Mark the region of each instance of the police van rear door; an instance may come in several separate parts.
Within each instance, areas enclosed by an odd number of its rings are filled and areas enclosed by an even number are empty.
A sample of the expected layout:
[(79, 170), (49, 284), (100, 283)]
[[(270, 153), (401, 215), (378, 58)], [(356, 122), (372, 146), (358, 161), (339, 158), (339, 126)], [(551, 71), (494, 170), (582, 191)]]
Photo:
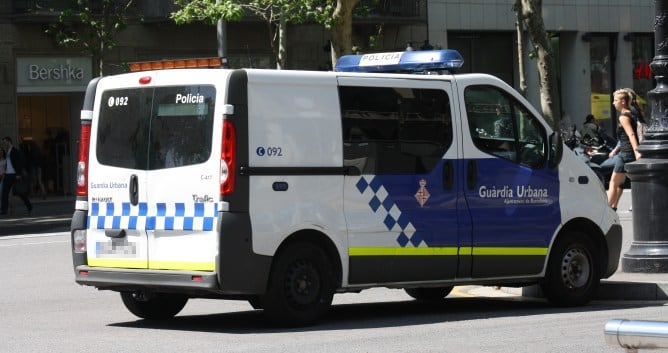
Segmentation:
[(87, 257), (89, 266), (102, 267), (137, 268), (148, 268), (148, 245), (145, 231), (149, 223), (146, 187), (146, 167), (148, 159), (148, 135), (152, 105), (152, 88), (138, 87), (139, 76), (134, 74), (102, 78), (98, 83), (92, 126), (89, 159), (89, 205), (87, 237), (88, 247)]
[(217, 247), (215, 223), (219, 206), (219, 192), (220, 144), (222, 119), (214, 122), (214, 114), (217, 91), (210, 70), (178, 70), (124, 75), (101, 81), (99, 87), (99, 118), (93, 122), (93, 135), (91, 139), (91, 155), (89, 200), (91, 204), (89, 214), (89, 244), (96, 243), (96, 247), (89, 247), (88, 257), (90, 266), (134, 268), (201, 270), (213, 270)]
[(148, 229), (148, 267), (152, 269), (191, 270), (214, 271), (219, 239), (216, 234), (216, 222), (219, 210), (220, 188), (220, 149), (222, 134), (222, 119), (214, 119), (216, 104), (216, 87), (204, 76), (195, 76), (210, 70), (197, 70), (189, 75), (174, 71), (167, 77), (158, 76), (156, 84), (169, 86), (157, 86), (154, 91), (151, 120), (148, 171), (146, 177), (146, 190), (150, 207), (155, 209), (155, 223)]

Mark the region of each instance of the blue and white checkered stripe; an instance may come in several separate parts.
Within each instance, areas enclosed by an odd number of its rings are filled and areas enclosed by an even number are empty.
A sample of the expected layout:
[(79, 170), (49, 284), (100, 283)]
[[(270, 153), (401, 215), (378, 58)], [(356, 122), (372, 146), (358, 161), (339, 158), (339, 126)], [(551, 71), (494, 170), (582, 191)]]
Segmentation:
[(405, 247), (411, 245), (418, 248), (421, 244), (424, 246), (422, 238), (416, 230), (414, 226), (402, 212), (398, 206), (393, 200), (379, 178), (375, 176), (362, 176), (356, 184), (356, 186), (360, 193), (368, 200), (368, 204), (371, 209), (375, 213), (383, 218), (383, 222), (389, 231), (400, 233), (396, 240), (401, 247)]
[(88, 229), (126, 229), (149, 230), (161, 229), (168, 230), (213, 230), (215, 226), (215, 221), (218, 214), (218, 203), (158, 203), (154, 204), (140, 203), (134, 207), (128, 202), (123, 203), (92, 203), (89, 210), (88, 223)]

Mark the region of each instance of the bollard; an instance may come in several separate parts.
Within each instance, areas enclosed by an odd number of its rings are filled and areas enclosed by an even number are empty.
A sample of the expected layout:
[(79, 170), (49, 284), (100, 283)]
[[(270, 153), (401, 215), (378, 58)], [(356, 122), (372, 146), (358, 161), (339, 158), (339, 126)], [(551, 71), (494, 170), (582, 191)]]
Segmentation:
[(627, 349), (628, 352), (637, 352), (638, 349), (657, 349), (668, 348), (668, 322), (652, 321), (635, 321), (620, 319), (614, 319), (607, 322), (604, 329), (605, 339), (606, 343), (611, 346), (619, 346)]

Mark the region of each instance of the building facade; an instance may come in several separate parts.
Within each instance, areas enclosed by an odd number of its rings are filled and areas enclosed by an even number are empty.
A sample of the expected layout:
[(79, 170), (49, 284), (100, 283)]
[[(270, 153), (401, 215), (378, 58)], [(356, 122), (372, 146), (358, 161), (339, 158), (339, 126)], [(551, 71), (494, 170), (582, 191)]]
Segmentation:
[[(45, 31), (57, 18), (57, 10), (73, 6), (74, 0), (13, 0), (0, 2), (0, 136), (8, 136), (41, 153), (43, 177), (51, 193), (72, 194), (74, 189), (79, 129), (79, 113), (88, 81), (99, 74), (98, 63), (80, 49), (62, 47)], [(633, 87), (643, 98), (648, 90), (654, 87), (649, 66), (654, 53), (653, 32), (654, 5), (652, 0), (543, 0), (543, 16), (555, 49), (562, 117), (565, 124), (581, 124), (587, 114), (593, 113), (611, 134), (615, 126), (614, 113), (609, 96), (617, 87)], [(382, 0), (369, 6), (365, 14), (354, 19), (353, 48), (360, 52), (401, 51), (411, 48), (451, 48), (459, 50), (465, 58), (464, 72), (484, 72), (496, 75), (517, 88), (519, 84), (515, 38), (513, 0)], [(171, 0), (135, 0), (135, 7), (141, 18), (131, 19), (127, 28), (117, 36), (116, 46), (103, 56), (103, 73), (107, 75), (126, 71), (128, 62), (169, 58), (218, 56), (216, 27), (198, 24), (176, 26), (168, 17), (175, 9)], [(275, 59), (270, 46), (267, 25), (259, 19), (249, 18), (239, 22), (227, 22), (225, 49), (230, 67), (275, 68)], [(288, 26), (287, 69), (330, 70), (329, 33), (319, 24), (308, 23)], [(539, 108), (538, 76), (535, 63), (525, 55), (529, 100)]]

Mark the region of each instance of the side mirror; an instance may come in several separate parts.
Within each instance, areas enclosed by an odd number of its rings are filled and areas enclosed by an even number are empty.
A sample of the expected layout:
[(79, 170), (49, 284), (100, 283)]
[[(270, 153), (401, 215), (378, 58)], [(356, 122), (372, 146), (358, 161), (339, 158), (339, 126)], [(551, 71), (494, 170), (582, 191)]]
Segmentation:
[(549, 142), (549, 148), (548, 165), (550, 169), (554, 169), (558, 166), (562, 159), (563, 155), (563, 142), (560, 134), (554, 132), (550, 135)]

